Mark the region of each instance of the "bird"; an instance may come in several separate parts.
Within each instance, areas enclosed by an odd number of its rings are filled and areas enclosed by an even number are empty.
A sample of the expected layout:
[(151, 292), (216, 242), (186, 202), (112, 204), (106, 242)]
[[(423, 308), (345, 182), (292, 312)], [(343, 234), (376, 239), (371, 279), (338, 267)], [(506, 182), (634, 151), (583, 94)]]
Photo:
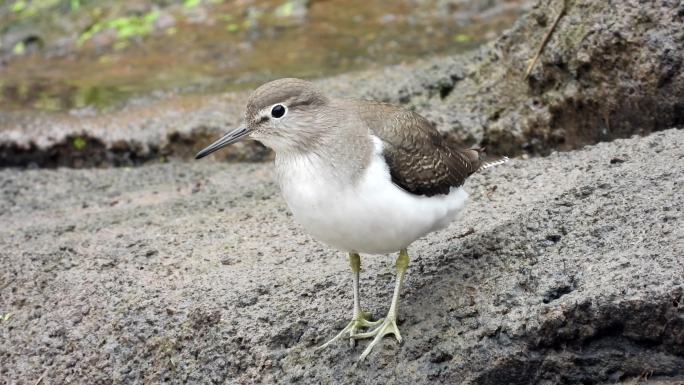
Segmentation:
[[(275, 171), (282, 195), (297, 222), (316, 239), (348, 254), (352, 275), (353, 302), (351, 319), (345, 327), (330, 340), (316, 349), (323, 349), (343, 338), (348, 338), (352, 346), (359, 339), (372, 339), (358, 358), (363, 361), (384, 336), (393, 335), (400, 344), (403, 340), (397, 325), (399, 300), (409, 262), (408, 246), (429, 233), (443, 229), (456, 219), (465, 207), (468, 196), (462, 185), (473, 173), (508, 161), (508, 157), (488, 157), (481, 148), (454, 148), (425, 117), (407, 108), (378, 101), (334, 98), (328, 96), (311, 82), (294, 78), (283, 78), (263, 84), (251, 93), (247, 100), (243, 123), (196, 154), (198, 160), (224, 147), (244, 139), (253, 139), (275, 151)], [(398, 252), (394, 290), (387, 317), (374, 320), (361, 308), (359, 282), (361, 263), (360, 254), (387, 254)]]

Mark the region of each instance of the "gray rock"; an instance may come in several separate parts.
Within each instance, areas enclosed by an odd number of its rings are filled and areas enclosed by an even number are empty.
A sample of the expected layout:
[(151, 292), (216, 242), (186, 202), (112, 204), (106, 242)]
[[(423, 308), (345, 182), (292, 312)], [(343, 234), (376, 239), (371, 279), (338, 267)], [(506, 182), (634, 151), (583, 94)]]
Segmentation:
[[(449, 228), (418, 241), (410, 249), (412, 259), (400, 308), (400, 325), (405, 341), (401, 346), (386, 338), (363, 364), (354, 364), (367, 340), (352, 350), (344, 341), (318, 354), (312, 349), (334, 335), (348, 320), (351, 304), (350, 279), (346, 257), (310, 239), (292, 219), (277, 193), (271, 164), (175, 163), (127, 169), (0, 170), (0, 319), (0, 376), (6, 384), (33, 384), (43, 375), (45, 383), (117, 384), (144, 383), (324, 383), (475, 384), (680, 383), (684, 377), (684, 188), (684, 130), (672, 129), (646, 136), (604, 143), (581, 150), (526, 160), (517, 159), (473, 177), (466, 186), (473, 199), (464, 217)], [(393, 257), (362, 257), (362, 304), (377, 317), (387, 312), (393, 284)]]
[(525, 80), (525, 70), (559, 11), (562, 1), (539, 0), (529, 13), (520, 18), (512, 28), (490, 44), (469, 55), (437, 59), (411, 66), (391, 68), (381, 76), (370, 74), (358, 83), (351, 80), (349, 88), (371, 98), (407, 103), (433, 120), (439, 129), (460, 142), (477, 143), (502, 153), (517, 154), (523, 152), (547, 154), (554, 149), (572, 149), (585, 144), (642, 134), (683, 124), (684, 120), (684, 50), (684, 14), (679, 1), (647, 2), (632, 0), (616, 3), (585, 0), (567, 0), (566, 10), (529, 78)]
[[(460, 143), (485, 145), (491, 152), (512, 155), (523, 153), (546, 154), (555, 149), (572, 149), (586, 144), (643, 134), (684, 124), (684, 50), (684, 15), (680, 1), (650, 1), (628, 0), (618, 3), (588, 0), (567, 0), (568, 7), (528, 80), (523, 76), (529, 60), (533, 57), (559, 9), (560, 1), (538, 0), (535, 6), (508, 31), (485, 47), (466, 55), (432, 59), (411, 64), (339, 76), (317, 81), (334, 96), (370, 98), (406, 104), (428, 117), (446, 136)], [(240, 121), (247, 93), (241, 92), (219, 96), (179, 97), (137, 103), (117, 112), (93, 116), (20, 116), (9, 112), (0, 114), (0, 166), (23, 165), (55, 166), (130, 165), (166, 158), (187, 158)], [(272, 153), (256, 143), (243, 143), (215, 156), (229, 160), (269, 160)], [(78, 151), (74, 144), (76, 137), (84, 140), (88, 145)]]

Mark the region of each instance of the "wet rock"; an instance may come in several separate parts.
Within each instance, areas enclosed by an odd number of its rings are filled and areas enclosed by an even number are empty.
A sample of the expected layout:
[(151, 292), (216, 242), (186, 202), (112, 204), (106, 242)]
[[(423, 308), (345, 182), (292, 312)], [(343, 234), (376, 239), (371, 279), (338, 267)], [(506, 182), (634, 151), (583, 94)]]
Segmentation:
[[(444, 135), (460, 144), (485, 146), (492, 152), (513, 155), (524, 153), (547, 154), (554, 149), (572, 149), (587, 144), (661, 130), (684, 123), (684, 77), (682, 69), (684, 61), (684, 27), (679, 4), (674, 1), (647, 2), (628, 0), (615, 7), (612, 3), (587, 0), (568, 0), (566, 11), (528, 78), (525, 71), (559, 9), (560, 1), (540, 0), (512, 28), (490, 44), (470, 54), (425, 60), (414, 64), (394, 66), (382, 70), (343, 75), (316, 82), (334, 96), (370, 98), (405, 104), (429, 118)], [(247, 93), (240, 92), (219, 96), (193, 97), (192, 103), (183, 97), (150, 101), (102, 116), (70, 117), (0, 115), (0, 165), (87, 166), (91, 164), (68, 146), (70, 138), (81, 136), (102, 145), (95, 159), (103, 159), (99, 164), (127, 165), (174, 157), (187, 158), (240, 122)], [(235, 145), (215, 155), (219, 159), (260, 161), (272, 159), (272, 153), (254, 142)]]

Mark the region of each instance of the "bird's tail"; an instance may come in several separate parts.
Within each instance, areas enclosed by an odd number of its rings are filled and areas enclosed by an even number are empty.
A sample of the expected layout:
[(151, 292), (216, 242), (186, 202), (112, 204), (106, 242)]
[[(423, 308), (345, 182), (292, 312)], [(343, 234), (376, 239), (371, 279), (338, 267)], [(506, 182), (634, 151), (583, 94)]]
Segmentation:
[(478, 169), (478, 171), (484, 170), (489, 168), (492, 167), (500, 165), (509, 161), (510, 160), (508, 157), (504, 156), (491, 156), (493, 157), (488, 157), (483, 161)]
[(509, 161), (510, 159), (506, 156), (490, 155), (485, 153), (485, 148), (472, 148), (478, 153), (480, 162), (479, 166), (476, 171), (480, 171), (496, 166), (500, 165)]

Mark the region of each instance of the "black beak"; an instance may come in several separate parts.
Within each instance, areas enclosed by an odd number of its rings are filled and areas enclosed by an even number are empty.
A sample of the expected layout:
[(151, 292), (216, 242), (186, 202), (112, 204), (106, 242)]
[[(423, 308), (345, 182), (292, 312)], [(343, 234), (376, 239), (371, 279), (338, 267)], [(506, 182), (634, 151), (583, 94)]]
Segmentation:
[(228, 133), (218, 140), (196, 154), (195, 159), (200, 159), (226, 146), (239, 141), (246, 137), (251, 131), (251, 130), (244, 126), (240, 126), (240, 127)]

